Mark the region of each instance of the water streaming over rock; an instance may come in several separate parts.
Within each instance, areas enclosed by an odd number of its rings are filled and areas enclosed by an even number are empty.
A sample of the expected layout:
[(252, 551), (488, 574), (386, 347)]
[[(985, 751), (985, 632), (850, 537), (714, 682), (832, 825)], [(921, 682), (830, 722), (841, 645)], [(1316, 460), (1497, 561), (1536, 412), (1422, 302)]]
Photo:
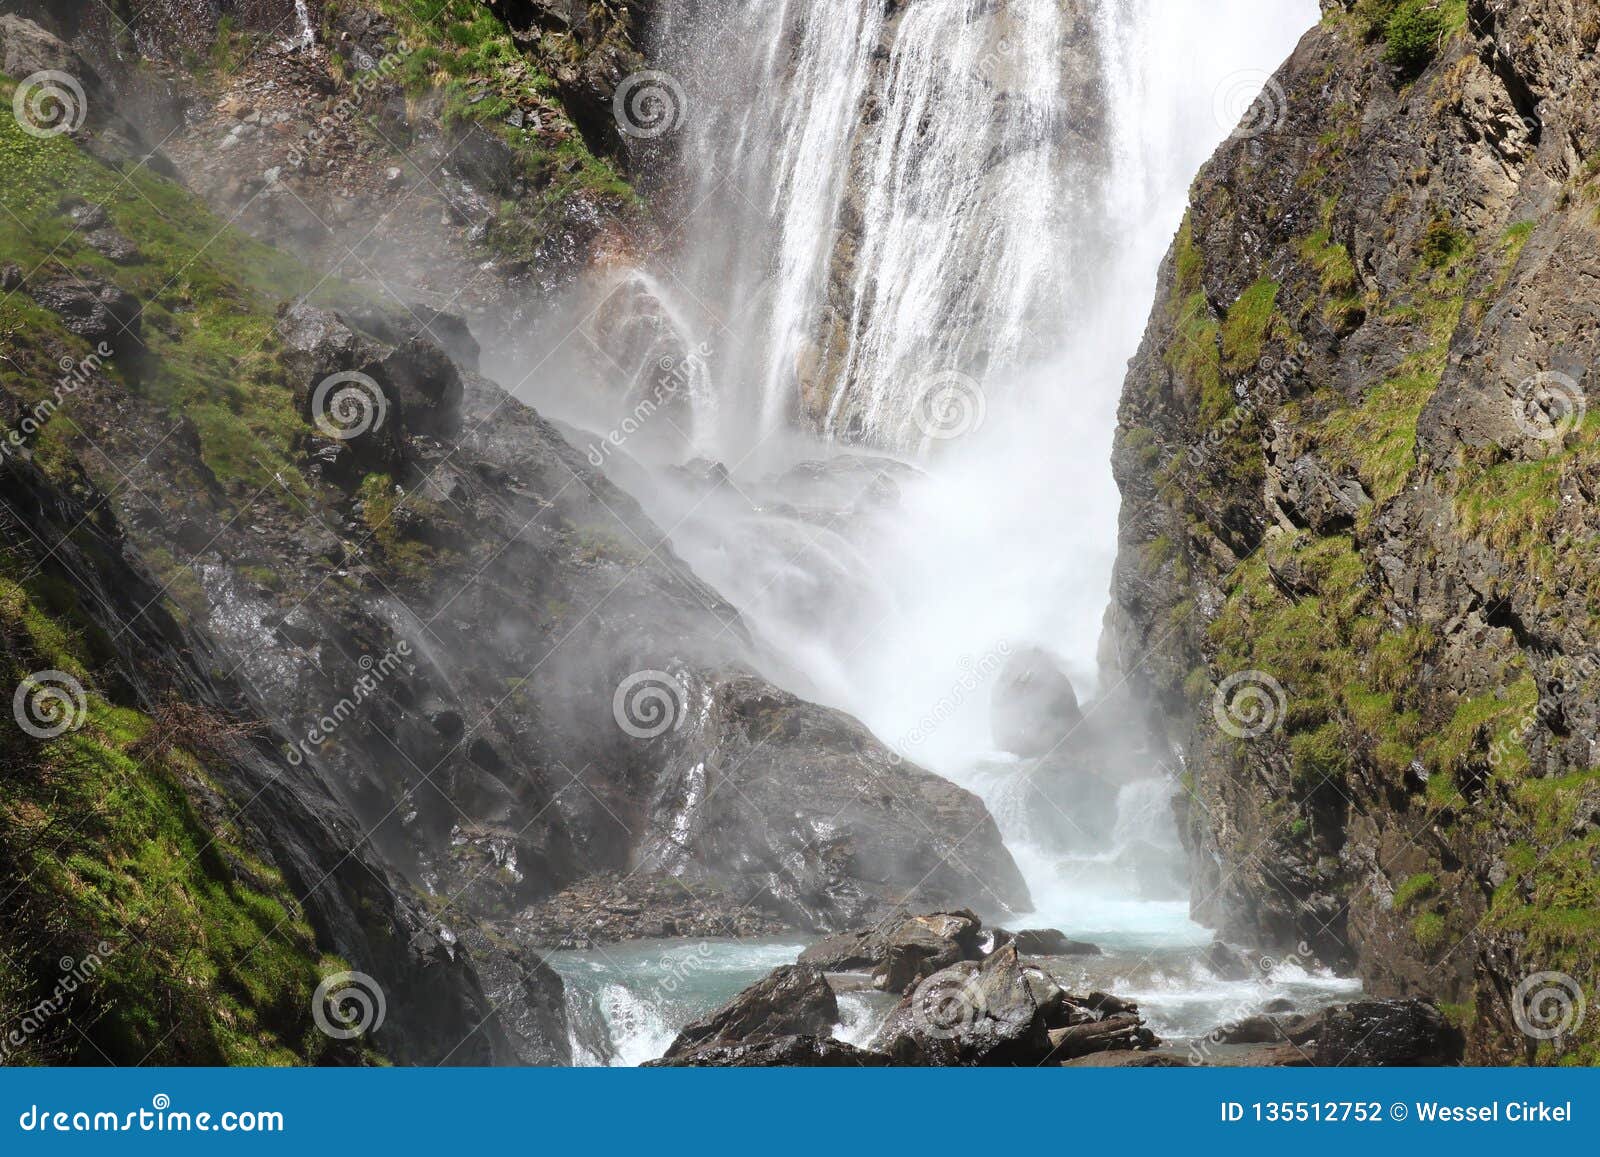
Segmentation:
[[(671, 423), (685, 438), (672, 462), (700, 453), (728, 464), (631, 485), (696, 569), (733, 600), (798, 692), (850, 711), (910, 758), (976, 790), (989, 802), (1038, 902), (1037, 921), (1109, 945), (1082, 979), (1146, 997), (1164, 1031), (1199, 1031), (1215, 1013), (1259, 998), (1254, 985), (1234, 991), (1196, 962), (1210, 934), (1189, 921), (1171, 808), (1177, 777), (1116, 730), (1117, 669), (1098, 652), (1119, 506), (1108, 463), (1121, 379), (1150, 309), (1159, 259), (1178, 225), (1189, 181), (1318, 11), (1314, 0), (1222, 0), (1201, 6), (1160, 0), (705, 0), (667, 7), (656, 56), (687, 94), (684, 124), (665, 183), (675, 242), (607, 299), (635, 343), (607, 357), (640, 367), (702, 351), (692, 391), (671, 391), (691, 412)], [(1055, 655), (1087, 701), (1099, 766), (1089, 778), (1057, 757), (1028, 761), (994, 751), (988, 708), (996, 674), (1008, 654), (1035, 645)], [(873, 1009), (851, 1005), (844, 1033), (863, 1039)], [(1040, 822), (1045, 808), (1068, 812), (1065, 825)], [(1078, 777), (1098, 799), (1075, 801)], [(845, 448), (890, 456), (840, 459)]]

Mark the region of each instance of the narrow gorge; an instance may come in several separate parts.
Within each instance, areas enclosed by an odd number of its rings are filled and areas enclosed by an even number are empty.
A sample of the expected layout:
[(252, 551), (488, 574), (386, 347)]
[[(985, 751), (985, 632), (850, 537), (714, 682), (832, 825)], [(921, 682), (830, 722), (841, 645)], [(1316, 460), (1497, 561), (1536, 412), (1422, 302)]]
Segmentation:
[(1600, 4), (1585, 0), (1013, 0), (0, 0), (0, 638), (14, 707), (0, 746), (0, 1006), (7, 1064), (1254, 1065), (1593, 1063), (1599, 809), (1588, 390), (1600, 352)]

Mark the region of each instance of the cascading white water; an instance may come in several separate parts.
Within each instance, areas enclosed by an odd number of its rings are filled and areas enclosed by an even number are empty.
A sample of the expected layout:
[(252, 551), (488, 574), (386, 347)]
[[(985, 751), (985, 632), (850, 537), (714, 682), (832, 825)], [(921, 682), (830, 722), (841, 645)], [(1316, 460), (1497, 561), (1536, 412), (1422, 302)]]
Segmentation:
[[(653, 484), (639, 495), (695, 568), (732, 600), (765, 643), (788, 662), (797, 691), (848, 710), (910, 758), (976, 790), (988, 800), (1039, 904), (1038, 921), (1118, 948), (1088, 981), (1140, 994), (1166, 1030), (1187, 1031), (1253, 994), (1198, 975), (1193, 949), (1209, 940), (1174, 889), (1152, 900), (1147, 869), (1178, 864), (1167, 777), (1124, 784), (1099, 850), (1066, 850), (1042, 836), (1017, 788), (1020, 763), (993, 750), (988, 703), (999, 660), (1018, 647), (1041, 646), (1058, 656), (1083, 696), (1104, 695), (1098, 650), (1116, 538), (1118, 501), (1109, 456), (1122, 377), (1152, 307), (1158, 263), (1179, 223), (1189, 181), (1319, 11), (1312, 0), (701, 0), (666, 7), (660, 59), (690, 94), (679, 155), (677, 244), (648, 269), (649, 283), (678, 346), (708, 350), (693, 425), (695, 450), (726, 462), (740, 488), (735, 498)], [(920, 468), (893, 471), (899, 501), (835, 522), (764, 477), (802, 457), (822, 458), (848, 447), (892, 453)], [(797, 429), (822, 435), (797, 446)]]
[(956, 376), (975, 380), (1044, 353), (1060, 321), (1071, 316), (1070, 292), (1082, 234), (1066, 225), (1087, 212), (1093, 165), (1071, 153), (1093, 145), (1095, 111), (1074, 119), (1063, 63), (1093, 60), (1089, 21), (1057, 0), (925, 0), (896, 7), (850, 0), (725, 0), (670, 10), (665, 38), (667, 65), (694, 78), (687, 158), (692, 212), (675, 266), (682, 285), (723, 332), (722, 381), (742, 402), (716, 451), (737, 452), (803, 414), (809, 423), (851, 440), (913, 450), (925, 441), (914, 411), (931, 384)]

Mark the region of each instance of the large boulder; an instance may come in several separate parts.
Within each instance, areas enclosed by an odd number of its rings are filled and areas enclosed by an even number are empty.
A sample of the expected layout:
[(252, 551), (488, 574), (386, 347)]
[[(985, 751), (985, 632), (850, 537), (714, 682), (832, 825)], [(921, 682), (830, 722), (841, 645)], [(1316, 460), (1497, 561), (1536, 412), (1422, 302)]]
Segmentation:
[(41, 275), (27, 280), (26, 290), (39, 305), (57, 314), (66, 329), (96, 345), (103, 343), (120, 354), (132, 352), (142, 347), (142, 307), (137, 297), (113, 283), (91, 276), (61, 272), (53, 275)]
[(1008, 937), (1019, 953), (1029, 956), (1093, 956), (1103, 954), (1099, 946), (1089, 942), (1073, 940), (1057, 929), (1024, 929), (1014, 932), (995, 930), (1003, 943)]
[(1019, 958), (1014, 947), (1007, 944), (981, 962), (963, 961), (923, 979), (890, 1015), (870, 1047), (886, 1053), (898, 1064), (912, 1066), (983, 1066), (1034, 1065), (1098, 1051), (1152, 1047), (1158, 1042), (1129, 1004), (1107, 1014), (1068, 994), (1048, 972)]
[(801, 953), (799, 962), (830, 972), (855, 972), (871, 969), (883, 960), (886, 950), (882, 933), (876, 929), (835, 933), (810, 946)]
[(463, 391), (462, 377), (454, 361), (416, 325), (406, 327), (391, 320), (382, 327), (399, 343), (389, 346), (360, 330), (342, 315), (301, 301), (283, 306), (276, 324), (286, 363), (295, 378), (295, 397), (302, 416), (333, 443), (319, 456), (347, 477), (397, 468), (403, 457), (405, 436), (414, 432), (444, 437), (458, 430)]
[(1460, 1064), (1466, 1044), (1460, 1031), (1451, 1026), (1436, 1006), (1424, 1000), (1369, 1000), (1326, 1011), (1316, 1038), (1315, 1059), (1317, 1066), (1358, 1067), (1433, 1066)]
[(883, 955), (874, 976), (875, 987), (899, 994), (907, 993), (918, 981), (959, 961), (977, 959), (981, 954), (979, 943), (980, 920), (969, 911), (914, 916), (902, 921), (885, 936)]
[(1083, 717), (1072, 683), (1055, 658), (1040, 648), (1025, 648), (1012, 655), (997, 680), (991, 699), (991, 726), (996, 747), (1024, 757), (1036, 757), (1048, 754), (1060, 747)]
[(736, 1044), (750, 1039), (801, 1035), (826, 1037), (840, 1018), (836, 997), (820, 971), (806, 964), (781, 966), (716, 1011), (685, 1026), (662, 1058), (671, 1060), (707, 1046)]

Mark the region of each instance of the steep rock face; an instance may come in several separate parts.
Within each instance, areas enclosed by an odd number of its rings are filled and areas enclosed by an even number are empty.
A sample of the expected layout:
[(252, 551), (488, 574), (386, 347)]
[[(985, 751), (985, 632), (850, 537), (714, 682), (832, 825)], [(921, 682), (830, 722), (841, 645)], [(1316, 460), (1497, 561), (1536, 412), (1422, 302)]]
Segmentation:
[[(419, 995), (431, 1036), (407, 1043), (403, 1017), (389, 1030), (396, 1059), (561, 1060), (566, 1048), (558, 980), (528, 948), (547, 939), (542, 903), (585, 879), (647, 877), (695, 898), (717, 932), (770, 928), (776, 920), (827, 930), (866, 920), (899, 901), (1026, 908), (1027, 890), (978, 798), (899, 760), (854, 720), (785, 695), (756, 673), (740, 617), (681, 562), (659, 529), (549, 423), (474, 372), (475, 347), (460, 319), (433, 308), (390, 309), (228, 229), (178, 187), (144, 169), (116, 172), (61, 136), (37, 138), (0, 119), (0, 163), (8, 207), (4, 379), (7, 451), (59, 488), (98, 487), (97, 508), (121, 530), (119, 550), (155, 577), (144, 607), (170, 615), (234, 720), (264, 720), (271, 761), (220, 794), (247, 807), (263, 780), (326, 820), (319, 827), (290, 822), (274, 857), (326, 949), (402, 992), (420, 991), (407, 967), (464, 973), (456, 1003)], [(391, 919), (398, 936), (375, 940), (357, 915), (312, 903), (320, 883)], [(84, 205), (142, 255), (124, 268), (95, 249)], [(98, 320), (119, 346), (90, 352), (83, 302), (134, 304)], [(606, 937), (605, 890), (563, 930), (588, 940)], [(22, 502), (9, 514), (21, 533), (55, 541)], [(365, 899), (375, 876), (405, 900)]]
[(1434, 994), (1469, 1032), (1469, 1060), (1593, 1056), (1596, 1028), (1531, 1005), (1525, 976), (1555, 971), (1579, 986), (1596, 971), (1600, 797), (1597, 764), (1595, 490), (1599, 427), (1586, 409), (1600, 378), (1600, 10), (1575, 0), (1476, 0), (1434, 6), (1325, 0), (1323, 24), (1305, 37), (1252, 116), (1196, 179), (1188, 217), (1162, 272), (1160, 298), (1125, 387), (1114, 461), (1125, 504), (1110, 629), (1119, 665), (1159, 708), (1155, 728), (1187, 763), (1184, 823), (1194, 866), (1194, 909), (1235, 938), (1309, 947), (1321, 959), (1356, 969), (1379, 995)]

